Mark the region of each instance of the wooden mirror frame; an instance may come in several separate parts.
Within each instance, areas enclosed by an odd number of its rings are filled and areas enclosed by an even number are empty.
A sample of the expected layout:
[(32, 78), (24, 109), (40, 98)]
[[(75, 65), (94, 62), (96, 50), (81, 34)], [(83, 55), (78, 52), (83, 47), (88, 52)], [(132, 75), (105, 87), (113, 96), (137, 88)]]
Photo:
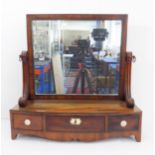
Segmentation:
[[(115, 99), (126, 100), (128, 104), (129, 107), (133, 107), (135, 101), (131, 98), (130, 85), (131, 64), (132, 60), (132, 53), (127, 53), (126, 50), (127, 30), (127, 21), (128, 15), (124, 14), (73, 14), (31, 14), (27, 15), (27, 36), (28, 48), (28, 52), (23, 52), (20, 56), (23, 62), (23, 97), (21, 97), (19, 101), (19, 105), (24, 106), (26, 105), (25, 101), (30, 99), (85, 99), (83, 100), (92, 99)], [(32, 21), (35, 20), (57, 20), (55, 19), (70, 20), (120, 20), (122, 23), (121, 45), (120, 56), (120, 74), (119, 87), (119, 91), (118, 95), (112, 96), (114, 95), (59, 95), (53, 94), (55, 95), (36, 95), (35, 92), (34, 82), (33, 57), (32, 28)]]

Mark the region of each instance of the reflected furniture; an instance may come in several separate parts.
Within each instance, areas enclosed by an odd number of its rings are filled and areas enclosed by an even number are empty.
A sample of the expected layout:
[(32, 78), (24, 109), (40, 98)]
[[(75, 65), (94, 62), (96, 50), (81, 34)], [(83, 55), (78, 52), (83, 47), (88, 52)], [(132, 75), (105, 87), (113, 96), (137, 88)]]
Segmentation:
[(51, 82), (51, 62), (49, 61), (45, 61), (40, 63), (39, 61), (35, 61), (34, 66), (35, 71), (33, 72), (35, 72), (35, 76), (37, 76), (36, 79), (35, 84), (36, 82), (36, 92), (39, 93), (45, 93), (43, 92), (49, 93), (53, 90), (52, 88), (54, 87)]
[[(10, 110), (11, 132), (12, 139), (16, 139), (17, 136), (21, 134), (23, 135), (36, 136), (52, 140), (65, 141), (94, 141), (117, 137), (134, 137), (137, 142), (141, 142), (141, 131), (142, 111), (136, 105), (131, 95), (131, 65), (135, 58), (132, 54), (132, 52), (126, 52), (127, 25), (127, 15), (123, 14), (80, 14), (33, 14), (27, 16), (28, 51), (23, 51), (20, 56), (23, 67), (23, 94), (16, 106)], [(44, 77), (40, 80), (39, 87), (36, 88), (37, 75), (43, 76), (48, 72), (47, 83), (45, 81)], [(36, 60), (38, 52), (42, 56)], [(46, 62), (47, 56), (49, 61)]]

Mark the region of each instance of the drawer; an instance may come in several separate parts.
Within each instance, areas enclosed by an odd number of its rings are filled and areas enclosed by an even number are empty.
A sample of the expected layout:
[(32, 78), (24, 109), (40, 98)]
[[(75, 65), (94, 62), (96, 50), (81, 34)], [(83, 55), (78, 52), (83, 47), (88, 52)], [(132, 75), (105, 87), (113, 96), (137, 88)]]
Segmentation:
[(131, 131), (138, 130), (139, 126), (139, 115), (117, 115), (113, 116), (109, 116), (108, 119), (108, 131), (126, 131), (130, 130)]
[(37, 130), (42, 130), (43, 126), (42, 120), (42, 116), (40, 115), (24, 114), (14, 114), (13, 117), (13, 122), (14, 128), (20, 129), (24, 129)]
[(46, 119), (46, 129), (49, 131), (57, 131), (76, 132), (97, 132), (104, 131), (104, 117), (92, 116), (94, 117), (86, 116), (47, 116)]

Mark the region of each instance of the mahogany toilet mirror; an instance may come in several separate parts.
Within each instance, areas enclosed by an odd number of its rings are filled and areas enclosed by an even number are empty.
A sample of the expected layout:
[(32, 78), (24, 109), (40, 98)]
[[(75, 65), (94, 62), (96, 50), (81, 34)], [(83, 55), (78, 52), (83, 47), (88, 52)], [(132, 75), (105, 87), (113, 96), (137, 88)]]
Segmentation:
[[(98, 134), (102, 131), (106, 133), (96, 139), (103, 139), (106, 137), (116, 136), (116, 134), (111, 134), (112, 131), (119, 131), (118, 135), (127, 136), (131, 133), (135, 136), (136, 140), (140, 142), (140, 129), (141, 111), (135, 106), (133, 98), (131, 96), (131, 90), (130, 86), (131, 82), (131, 64), (135, 59), (131, 52), (126, 52), (127, 24), (127, 15), (123, 14), (118, 15), (116, 14), (111, 15), (105, 14), (47, 14), (35, 14), (31, 15), (27, 15), (27, 27), (28, 51), (24, 51), (20, 56), (23, 63), (23, 95), (19, 100), (19, 106), (10, 111), (12, 116), (15, 112), (21, 114), (20, 120), (16, 115), (11, 119), (15, 119), (16, 124), (12, 126), (12, 138), (16, 137), (18, 132), (30, 135), (38, 135), (41, 137), (60, 140), (73, 139), (77, 139), (79, 132), (81, 136), (80, 140), (95, 140), (95, 136), (91, 136), (93, 133)], [(31, 123), (39, 114), (41, 127), (44, 121), (44, 126), (39, 128), (41, 130), (39, 134), (36, 127), (36, 133), (30, 131), (35, 129), (28, 124), (25, 129), (20, 123), (25, 122), (26, 117)], [(65, 121), (69, 118), (69, 124), (65, 124), (62, 119), (58, 124), (56, 120), (63, 115), (67, 116)], [(89, 125), (88, 114), (90, 118), (90, 122), (98, 118), (99, 122), (93, 126)], [(55, 133), (60, 132), (69, 138), (64, 138), (60, 137)], [(84, 128), (89, 128), (90, 136), (87, 137), (84, 133), (88, 131)], [(121, 128), (121, 122), (124, 121), (125, 125), (130, 124), (125, 128)], [(118, 112), (125, 119), (119, 120), (120, 116), (117, 116)], [(27, 131), (18, 131), (19, 127), (22, 128)], [(110, 117), (116, 113), (116, 117), (112, 118)], [(69, 135), (70, 130), (74, 135)], [(81, 128), (77, 125), (81, 123)], [(68, 129), (64, 130), (64, 125)], [(119, 127), (116, 125), (118, 120)], [(95, 126), (100, 125), (99, 129)], [(74, 129), (76, 125), (78, 129)]]

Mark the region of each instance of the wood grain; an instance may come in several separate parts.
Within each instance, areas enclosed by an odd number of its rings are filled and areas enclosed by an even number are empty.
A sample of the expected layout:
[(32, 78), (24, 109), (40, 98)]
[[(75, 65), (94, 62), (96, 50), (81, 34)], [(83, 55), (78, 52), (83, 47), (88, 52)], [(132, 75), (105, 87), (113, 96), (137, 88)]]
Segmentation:
[[(13, 122), (14, 128), (19, 129), (35, 130), (42, 130), (43, 128), (42, 120), (42, 116), (40, 115), (34, 114), (36, 115), (28, 114), (20, 114), (18, 113), (17, 115), (17, 113), (13, 115), (13, 119), (14, 123)], [(28, 126), (24, 124), (25, 119), (26, 120), (30, 120), (31, 122), (32, 123)]]
[(79, 100), (33, 100), (29, 101), (26, 102), (28, 102), (26, 107), (24, 108), (18, 106), (18, 105), (13, 108), (14, 111), (31, 112), (36, 112), (62, 113), (87, 113), (91, 114), (112, 113), (110, 112), (117, 113), (129, 113), (140, 112), (140, 111), (136, 106), (132, 109), (126, 107), (126, 103), (120, 100)]
[[(72, 132), (103, 132), (104, 130), (104, 117), (98, 116), (90, 117), (92, 116), (83, 116), (79, 115), (67, 116), (59, 116), (47, 115), (46, 120), (47, 131), (51, 131)], [(81, 120), (81, 124), (79, 125), (74, 125), (70, 124), (70, 120), (73, 118), (77, 118)]]
[[(112, 115), (114, 116), (110, 116), (108, 122), (109, 122), (108, 125), (108, 131), (131, 131), (138, 130), (140, 117), (138, 116), (140, 115), (122, 115), (124, 116)], [(124, 127), (123, 127), (120, 125), (121, 121), (126, 121), (127, 123), (128, 124)]]
[[(141, 117), (142, 113), (140, 109), (136, 106), (132, 109), (125, 107), (127, 106), (118, 100), (117, 105), (114, 101), (112, 102), (99, 100), (98, 102), (87, 100), (85, 104), (84, 101), (79, 100), (74, 103), (74, 100), (67, 101), (57, 100), (52, 101), (50, 100), (42, 100), (37, 101), (34, 100), (30, 103), (24, 108), (19, 107), (19, 104), (10, 110), (12, 124), (15, 120), (17, 125), (21, 126), (20, 129), (13, 126), (11, 127), (12, 133), (12, 139), (16, 138), (17, 134), (23, 134), (37, 136), (49, 139), (56, 140), (66, 141), (70, 140), (93, 141), (110, 138), (111, 137), (126, 137), (134, 135), (137, 142), (141, 142)], [(26, 116), (30, 116), (30, 119), (34, 120), (33, 117), (35, 116), (37, 117), (41, 115), (42, 119), (37, 119), (34, 121), (38, 124), (42, 124), (42, 129), (38, 132), (39, 127), (30, 129), (28, 128), (23, 128), (23, 120), (28, 117)], [(80, 126), (70, 126), (69, 121), (72, 117), (82, 119), (84, 125)], [(128, 126), (122, 130), (120, 127), (120, 122), (122, 119), (128, 121)], [(15, 116), (19, 115), (18, 119), (23, 119), (20, 121), (16, 121), (17, 117), (13, 118), (14, 114)]]
[[(19, 100), (19, 104), (10, 110), (11, 130), (11, 135), (12, 139), (16, 139), (18, 134), (31, 135), (54, 140), (65, 141), (70, 141), (74, 140), (79, 141), (95, 141), (115, 137), (125, 137), (134, 136), (137, 142), (141, 142), (141, 134), (142, 112), (139, 108), (135, 105), (131, 96), (131, 62), (132, 54), (131, 52), (127, 53), (126, 50), (127, 26), (127, 15), (111, 14), (112, 15), (107, 14), (103, 15), (104, 14), (91, 15), (93, 14), (58, 14), (52, 15), (48, 14), (40, 15), (32, 14), (34, 15), (27, 15), (28, 52), (23, 52), (21, 56), (23, 64), (23, 96)], [(122, 34), (120, 60), (120, 84), (119, 95), (115, 96), (91, 95), (35, 95), (34, 82), (33, 54), (32, 41), (32, 21), (37, 19), (46, 20), (50, 19), (85, 20), (122, 20)], [(81, 126), (71, 126), (70, 121), (72, 117), (76, 118), (80, 118), (82, 122)], [(120, 120), (126, 120), (128, 124), (125, 128), (120, 127)], [(26, 127), (24, 123), (25, 119), (31, 120), (32, 124)]]

